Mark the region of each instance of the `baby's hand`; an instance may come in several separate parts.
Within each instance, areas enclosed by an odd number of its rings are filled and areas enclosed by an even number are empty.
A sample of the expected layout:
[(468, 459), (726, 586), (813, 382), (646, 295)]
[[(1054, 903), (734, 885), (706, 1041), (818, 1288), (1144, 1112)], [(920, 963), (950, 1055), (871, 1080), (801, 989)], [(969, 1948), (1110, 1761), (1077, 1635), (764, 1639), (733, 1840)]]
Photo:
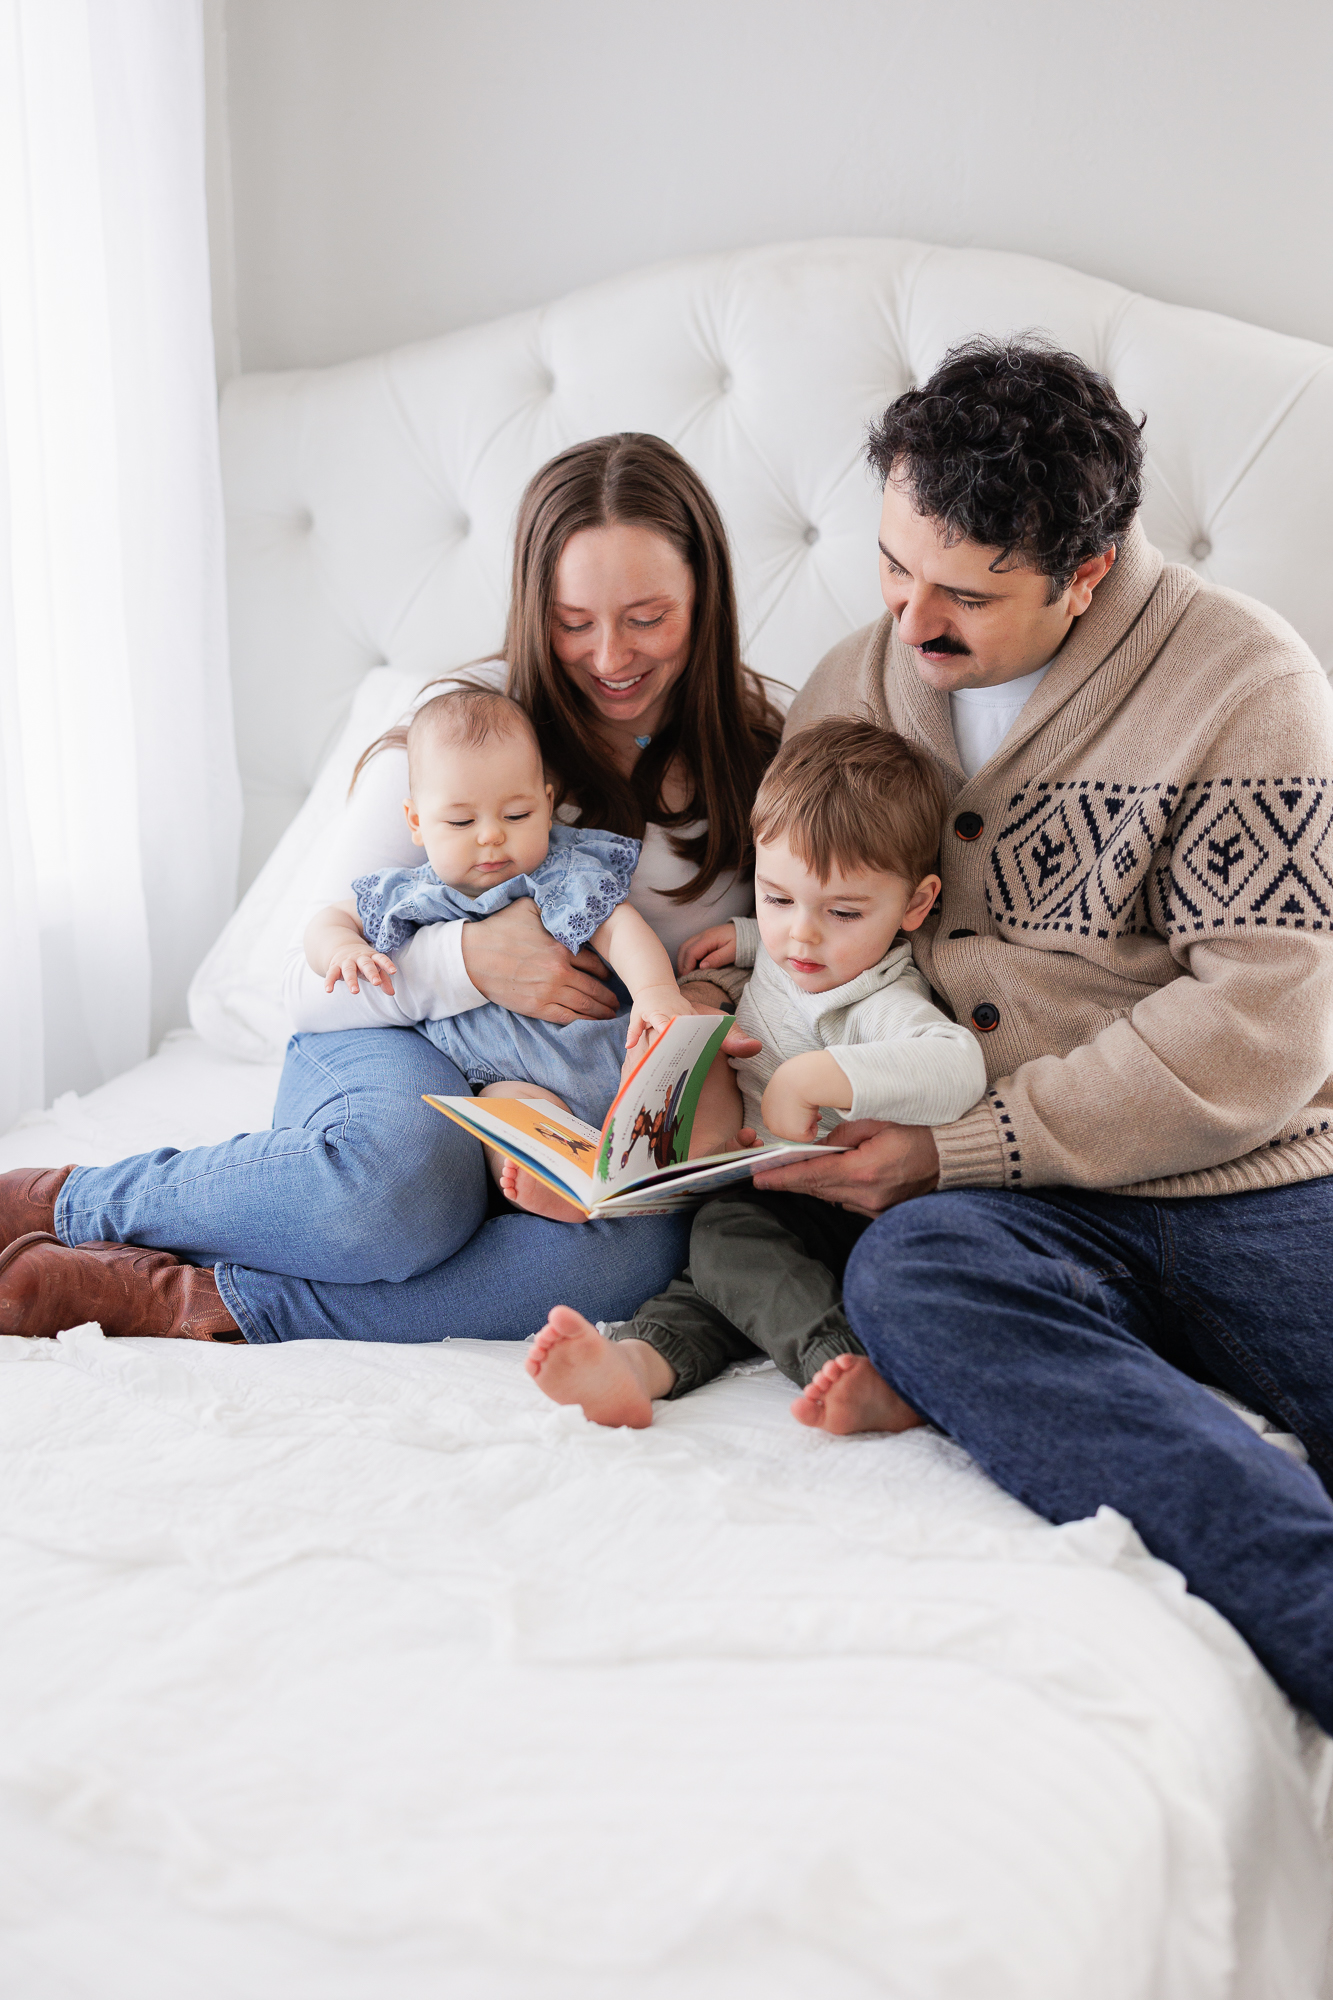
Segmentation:
[(394, 992), (392, 975), (398, 970), (393, 961), (386, 955), (373, 950), (365, 940), (349, 938), (344, 942), (339, 942), (330, 956), (326, 968), (325, 991), (330, 994), (339, 980), (344, 980), (353, 994), (359, 994), (359, 976), (391, 996)]
[(779, 1137), (793, 1141), (812, 1141), (817, 1138), (821, 1109), (830, 1102), (829, 1090), (850, 1096), (850, 1089), (833, 1059), (824, 1051), (814, 1051), (789, 1059), (780, 1065), (766, 1087), (761, 1106), (763, 1124)]
[(710, 927), (688, 939), (680, 948), (678, 955), (678, 970), (683, 974), (701, 968), (729, 965), (735, 962), (736, 940), (734, 923), (727, 922)]
[(626, 1048), (632, 1050), (647, 1029), (653, 1034), (660, 1034), (673, 1018), (692, 1015), (695, 1010), (675, 985), (661, 985), (644, 988), (634, 997), (626, 1041)]

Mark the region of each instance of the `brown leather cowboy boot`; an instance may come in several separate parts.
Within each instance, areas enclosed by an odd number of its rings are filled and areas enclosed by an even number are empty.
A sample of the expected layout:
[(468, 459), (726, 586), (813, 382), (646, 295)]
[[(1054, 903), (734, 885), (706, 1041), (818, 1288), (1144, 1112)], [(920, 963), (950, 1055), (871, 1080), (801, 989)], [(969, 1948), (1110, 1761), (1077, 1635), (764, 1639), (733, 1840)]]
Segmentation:
[(21, 1169), (0, 1174), (0, 1251), (24, 1235), (37, 1232), (54, 1233), (56, 1200), (65, 1181), (73, 1168), (69, 1165), (57, 1168), (33, 1170)]
[(60, 1331), (96, 1321), (106, 1336), (147, 1335), (223, 1341), (244, 1339), (221, 1299), (212, 1270), (181, 1263), (170, 1254), (137, 1246), (98, 1242), (70, 1248), (46, 1233), (31, 1233), (0, 1252), (0, 1333), (51, 1338)]

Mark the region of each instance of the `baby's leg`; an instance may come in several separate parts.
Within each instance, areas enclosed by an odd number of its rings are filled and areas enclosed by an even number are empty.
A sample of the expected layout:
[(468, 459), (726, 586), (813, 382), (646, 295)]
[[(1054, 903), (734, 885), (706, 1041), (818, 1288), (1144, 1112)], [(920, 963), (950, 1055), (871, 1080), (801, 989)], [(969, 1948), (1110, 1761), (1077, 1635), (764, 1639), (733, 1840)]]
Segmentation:
[[(556, 1193), (542, 1181), (493, 1148), (484, 1147), (488, 1169), (507, 1199), (522, 1210), (553, 1220), (581, 1224), (587, 1220), (582, 1210)], [(569, 1108), (552, 1090), (528, 1082), (510, 1080), (485, 1085), (477, 1094), (481, 1097), (491, 1096), (546, 1101), (565, 1111)]]
[(565, 1307), (555, 1307), (536, 1339), (527, 1367), (539, 1387), (559, 1403), (578, 1403), (592, 1422), (643, 1427), (650, 1423), (652, 1400), (683, 1395), (721, 1373), (731, 1362), (753, 1356), (755, 1348), (696, 1293), (686, 1273), (605, 1340), (587, 1321)]

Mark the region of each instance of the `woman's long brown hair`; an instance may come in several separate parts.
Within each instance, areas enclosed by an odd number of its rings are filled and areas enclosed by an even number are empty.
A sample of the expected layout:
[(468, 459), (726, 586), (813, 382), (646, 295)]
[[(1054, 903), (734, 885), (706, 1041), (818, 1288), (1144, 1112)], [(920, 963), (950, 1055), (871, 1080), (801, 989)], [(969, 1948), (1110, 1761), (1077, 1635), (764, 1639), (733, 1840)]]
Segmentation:
[[(670, 829), (703, 820), (706, 831), (692, 838), (670, 834), (675, 852), (698, 871), (688, 883), (666, 894), (679, 903), (701, 898), (723, 870), (744, 870), (753, 860), (748, 816), (761, 778), (777, 747), (783, 721), (759, 677), (741, 663), (733, 571), (721, 517), (703, 481), (672, 446), (651, 434), (620, 433), (574, 445), (541, 467), (524, 491), (517, 519), (511, 600), (501, 657), (508, 665), (507, 690), (531, 715), (558, 801), (575, 803), (582, 823), (641, 839), (649, 821)], [(553, 653), (551, 643), (556, 566), (571, 535), (611, 524), (642, 525), (668, 540), (691, 569), (695, 591), (689, 658), (674, 688), (670, 711), (627, 779), (615, 771), (597, 740), (597, 718)], [(678, 812), (667, 809), (661, 791), (673, 763), (685, 778), (689, 796)], [(352, 783), (373, 754), (405, 743), (405, 728), (380, 736), (359, 759)]]

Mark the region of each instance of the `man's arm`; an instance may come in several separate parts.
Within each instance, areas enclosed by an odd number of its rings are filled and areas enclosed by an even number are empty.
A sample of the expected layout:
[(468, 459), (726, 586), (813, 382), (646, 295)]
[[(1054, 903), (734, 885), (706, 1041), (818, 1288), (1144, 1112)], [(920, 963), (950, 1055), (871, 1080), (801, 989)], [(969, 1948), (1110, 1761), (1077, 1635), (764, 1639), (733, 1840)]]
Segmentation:
[[(992, 1084), (975, 1109), (924, 1139), (895, 1126), (863, 1139), (855, 1159), (765, 1177), (765, 1184), (811, 1191), (874, 1213), (931, 1185), (1024, 1188), (1055, 1185), (1111, 1189), (1206, 1172), (1271, 1144), (1278, 1135), (1300, 1136), (1299, 1119), (1333, 1074), (1333, 917), (1316, 907), (1315, 895), (1333, 904), (1322, 860), (1333, 789), (1325, 778), (1282, 780), (1288, 771), (1333, 772), (1333, 701), (1321, 673), (1311, 671), (1272, 679), (1237, 704), (1201, 762), (1165, 845), (1147, 873), (1150, 921), (1180, 967), (1180, 975), (1153, 989), (1086, 1042), (1063, 1053), (1038, 1054)], [(1272, 773), (1274, 827), (1265, 841), (1257, 838), (1243, 896), (1233, 894), (1220, 869), (1188, 869), (1182, 856), (1199, 844), (1202, 796), (1245, 797), (1258, 824), (1257, 781), (1245, 771)], [(1058, 1004), (1060, 973), (1053, 964), (1047, 1002)], [(1304, 896), (1301, 929), (1289, 905)], [(1064, 966), (1064, 978), (1077, 983), (1077, 963)], [(1189, 882), (1186, 903), (1176, 878)]]

